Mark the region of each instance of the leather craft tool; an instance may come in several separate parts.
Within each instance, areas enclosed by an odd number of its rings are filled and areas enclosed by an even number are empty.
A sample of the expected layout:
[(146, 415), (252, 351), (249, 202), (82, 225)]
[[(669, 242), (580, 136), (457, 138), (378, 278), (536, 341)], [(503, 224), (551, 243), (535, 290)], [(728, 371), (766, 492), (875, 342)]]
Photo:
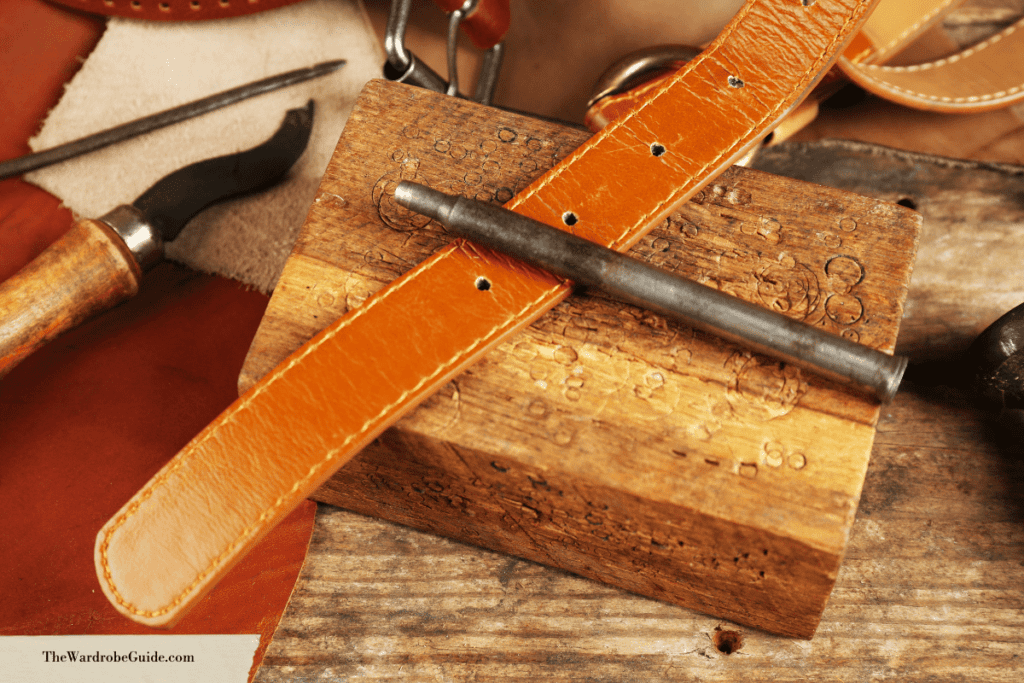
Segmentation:
[(176, 107), (131, 121), (55, 147), (16, 158), (0, 162), (0, 180), (19, 175), (85, 154), (102, 148), (209, 112), (255, 96), (332, 73), (345, 64), (345, 60), (331, 60), (308, 68), (293, 70), (234, 88)]
[(13, 277), (0, 284), (0, 375), (4, 374), (35, 349), (70, 328), (138, 293), (140, 277), (162, 259), (164, 243), (173, 240), (193, 215), (216, 202), (268, 188), (280, 180), (304, 152), (312, 127), (314, 105), (311, 100), (306, 107), (288, 111), (278, 131), (266, 142), (250, 150), (197, 162), (164, 177), (129, 205), (120, 205), (97, 220), (83, 220)]
[[(802, 368), (808, 369), (885, 402), (893, 399), (909, 359), (886, 354), (722, 292), (659, 269), (589, 241), (492, 204), (445, 194), (408, 180), (399, 183), (394, 193), (396, 203), (437, 221), (462, 237), (522, 260), (580, 285), (605, 291), (617, 299), (677, 319)], [(562, 219), (570, 229), (576, 219), (571, 213)], [(489, 289), (490, 283), (483, 279), (477, 282), (478, 289)]]

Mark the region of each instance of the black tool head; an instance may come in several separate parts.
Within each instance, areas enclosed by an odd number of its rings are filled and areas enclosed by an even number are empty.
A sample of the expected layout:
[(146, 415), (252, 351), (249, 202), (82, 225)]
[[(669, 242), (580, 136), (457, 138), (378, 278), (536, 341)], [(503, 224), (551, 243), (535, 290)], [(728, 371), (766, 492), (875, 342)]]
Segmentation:
[(289, 110), (281, 126), (269, 140), (252, 149), (194, 163), (164, 177), (132, 203), (142, 212), (148, 221), (161, 235), (165, 242), (173, 240), (188, 221), (200, 211), (214, 203), (233, 197), (260, 191), (276, 184), (294, 164), (304, 151), (310, 136), (314, 111), (314, 103), (311, 99), (305, 107)]

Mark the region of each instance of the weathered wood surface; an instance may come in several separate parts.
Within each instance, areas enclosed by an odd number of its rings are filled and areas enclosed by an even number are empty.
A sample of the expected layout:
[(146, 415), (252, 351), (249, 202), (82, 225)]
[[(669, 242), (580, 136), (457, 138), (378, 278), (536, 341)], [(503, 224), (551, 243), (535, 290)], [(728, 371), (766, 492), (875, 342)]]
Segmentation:
[[(948, 386), (908, 385), (882, 413), (861, 504), (836, 585), (813, 641), (777, 637), (531, 563), (323, 505), (306, 567), (257, 680), (263, 683), (291, 681), (610, 681), (623, 682), (846, 681), (1018, 682), (1024, 678), (1024, 455), (1019, 442), (1003, 438), (971, 404), (970, 396)], [(730, 631), (739, 634), (743, 643), (729, 656), (716, 647)]]
[(965, 352), (972, 341), (999, 316), (1024, 301), (1020, 260), (1012, 255), (1024, 253), (1024, 210), (1019, 197), (1024, 185), (1024, 167), (945, 158), (841, 140), (787, 144), (764, 150), (754, 163), (759, 169), (911, 206), (922, 214), (924, 223), (908, 299), (896, 349), (919, 363), (946, 358)]
[[(641, 593), (789, 635), (811, 636), (835, 580), (867, 465), (878, 406), (818, 378), (653, 315), (595, 296), (576, 296), (503, 345), (381, 437), (315, 495), (317, 499), (555, 566)], [(505, 200), (578, 144), (584, 134), (398, 85), (378, 81), (367, 88), (356, 107), (246, 361), (242, 383), (262, 375), (331, 321), (451, 239), (440, 227), (395, 206), (391, 193), (399, 179), (413, 179), (463, 195)], [(919, 218), (901, 207), (742, 169), (720, 177), (633, 250), (633, 256), (879, 349), (892, 349), (916, 241)]]

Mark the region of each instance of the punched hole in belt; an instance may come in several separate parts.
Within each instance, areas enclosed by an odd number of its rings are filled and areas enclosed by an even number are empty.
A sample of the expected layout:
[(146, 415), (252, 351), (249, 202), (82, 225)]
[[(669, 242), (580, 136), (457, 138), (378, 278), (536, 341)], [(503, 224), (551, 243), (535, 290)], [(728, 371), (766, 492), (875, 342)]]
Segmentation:
[(666, 152), (666, 148), (662, 145), (658, 143), (652, 143), (650, 147), (651, 153), (654, 157), (660, 157)]
[(742, 88), (745, 84), (743, 80), (737, 77), (729, 75), (728, 79), (728, 83), (730, 87), (737, 88)]
[(562, 215), (562, 219), (565, 225), (570, 226), (570, 227), (576, 224), (579, 220), (579, 219), (575, 213), (571, 211), (567, 211)]
[(481, 291), (486, 291), (490, 290), (491, 286), (490, 280), (482, 276), (476, 278), (475, 283), (476, 288)]

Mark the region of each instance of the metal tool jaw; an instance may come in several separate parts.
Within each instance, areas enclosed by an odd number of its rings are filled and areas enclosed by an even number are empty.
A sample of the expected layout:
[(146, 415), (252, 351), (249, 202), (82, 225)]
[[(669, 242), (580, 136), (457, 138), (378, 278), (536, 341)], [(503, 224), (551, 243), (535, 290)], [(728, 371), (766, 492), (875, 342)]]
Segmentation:
[[(463, 21), (476, 7), (478, 0), (468, 0), (458, 9), (450, 13), (447, 34), (447, 59), (448, 81), (417, 58), (404, 44), (412, 0), (394, 0), (391, 5), (384, 40), (387, 59), (384, 68), (384, 77), (390, 80), (414, 85), (453, 96), (460, 96), (457, 64), (457, 46), (459, 29)], [(484, 53), (483, 61), (472, 100), (488, 106), (492, 101), (504, 53), (504, 44), (499, 42)]]

